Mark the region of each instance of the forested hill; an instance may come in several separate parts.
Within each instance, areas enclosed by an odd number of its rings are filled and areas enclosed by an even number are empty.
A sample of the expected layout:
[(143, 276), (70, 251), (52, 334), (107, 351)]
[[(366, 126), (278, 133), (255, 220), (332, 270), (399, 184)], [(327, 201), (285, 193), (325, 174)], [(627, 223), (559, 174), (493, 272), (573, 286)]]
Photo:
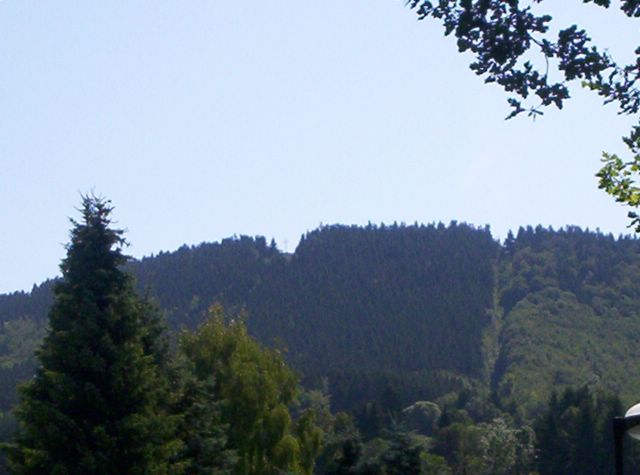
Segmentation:
[[(294, 254), (284, 254), (261, 238), (240, 237), (159, 254), (129, 264), (141, 287), (157, 298), (172, 328), (197, 326), (214, 300), (223, 303), (230, 311), (245, 309), (249, 330), (265, 343), (287, 348), (287, 357), (311, 385), (328, 378), (335, 405), (345, 407), (382, 396), (400, 406), (462, 388), (470, 382), (493, 390), (503, 404), (512, 403), (534, 412), (546, 401), (552, 387), (587, 384), (619, 390), (623, 396), (639, 390), (640, 370), (631, 362), (640, 357), (636, 343), (640, 334), (640, 275), (639, 242), (630, 238), (619, 239), (574, 228), (558, 231), (541, 228), (522, 229), (500, 246), (487, 229), (454, 223), (447, 225), (412, 226), (324, 227), (304, 235)], [(16, 377), (24, 377), (30, 366), (27, 356), (40, 336), (50, 298), (50, 282), (31, 292), (0, 296), (0, 320), (5, 322), (0, 333), (0, 382), (5, 393)], [(14, 397), (6, 396), (0, 409), (4, 410)]]
[(578, 228), (555, 231), (539, 228), (521, 229), (516, 238), (511, 237), (505, 242), (498, 269), (500, 305), (504, 312), (499, 340), (500, 354), (494, 370), (494, 385), (503, 399), (510, 398), (535, 410), (546, 404), (551, 389), (583, 385), (606, 388), (618, 392), (627, 403), (635, 401), (640, 393), (640, 367), (636, 364), (640, 357), (640, 261), (640, 241), (630, 238), (615, 239), (611, 236), (583, 231)]
[(488, 311), (493, 304), (494, 264), (499, 248), (487, 231), (453, 223), (451, 226), (392, 227), (326, 227), (305, 235), (293, 255), (282, 254), (263, 239), (242, 238), (188, 248), (137, 263), (132, 267), (141, 285), (155, 290), (172, 326), (198, 323), (211, 301), (221, 301), (227, 308), (245, 307), (250, 331), (267, 343), (280, 342), (286, 346), (291, 361), (310, 378), (342, 370), (374, 371), (417, 371), (427, 369), (439, 369), (477, 377), (483, 367), (481, 347), (483, 330), (489, 322)]

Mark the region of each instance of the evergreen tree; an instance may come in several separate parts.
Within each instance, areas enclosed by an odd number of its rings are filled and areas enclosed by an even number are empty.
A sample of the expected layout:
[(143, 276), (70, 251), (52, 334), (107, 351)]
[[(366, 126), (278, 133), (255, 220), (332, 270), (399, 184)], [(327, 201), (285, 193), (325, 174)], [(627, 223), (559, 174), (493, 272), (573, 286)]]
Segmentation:
[(8, 448), (10, 467), (17, 474), (132, 474), (169, 473), (168, 461), (177, 444), (171, 442), (172, 420), (163, 411), (168, 385), (158, 365), (166, 358), (160, 339), (159, 322), (150, 304), (136, 296), (131, 278), (121, 269), (126, 260), (121, 250), (125, 243), (121, 230), (110, 228), (112, 206), (102, 198), (84, 197), (81, 222), (72, 221), (71, 240), (61, 267), (63, 277), (55, 286), (54, 303), (49, 314), (49, 330), (37, 355), (41, 365), (32, 381), (22, 389), (22, 399), (16, 412), (21, 427), (16, 442)]
[[(570, 388), (566, 389), (560, 398), (554, 393), (551, 398), (546, 412), (539, 417), (536, 426), (538, 472), (542, 475), (561, 473), (570, 473), (578, 475), (609, 474), (614, 472), (613, 448), (611, 432), (611, 421), (614, 415), (622, 414), (622, 405), (617, 396), (606, 392), (593, 392), (586, 387), (576, 390)], [(633, 469), (629, 473), (637, 473)]]
[(213, 377), (203, 380), (199, 380), (189, 371), (185, 370), (180, 375), (180, 386), (177, 391), (176, 403), (173, 410), (178, 416), (177, 435), (183, 443), (180, 451), (177, 455), (174, 466), (177, 470), (190, 475), (203, 475), (208, 474), (231, 475), (237, 462), (236, 452), (228, 448), (228, 425), (222, 422), (220, 407), (221, 403), (215, 399), (214, 382)]

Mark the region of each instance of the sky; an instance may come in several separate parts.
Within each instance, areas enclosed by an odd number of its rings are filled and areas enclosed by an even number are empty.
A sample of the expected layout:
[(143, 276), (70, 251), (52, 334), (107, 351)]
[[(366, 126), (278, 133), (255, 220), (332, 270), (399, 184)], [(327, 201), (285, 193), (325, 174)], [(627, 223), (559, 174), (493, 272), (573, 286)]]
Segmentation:
[[(27, 289), (56, 274), (81, 195), (92, 192), (112, 200), (117, 225), (127, 230), (128, 254), (138, 257), (236, 235), (260, 235), (276, 240), (281, 250), (293, 252), (302, 234), (324, 224), (467, 222), (479, 226), (489, 225), (496, 240), (522, 225), (577, 225), (616, 234), (628, 233), (626, 210), (597, 188), (596, 174), (602, 151), (624, 153), (620, 138), (634, 122), (579, 87), (562, 112), (550, 111), (535, 121), (525, 117), (504, 121), (509, 111), (504, 91), (485, 84), (467, 68), (471, 57), (458, 54), (453, 38), (444, 38), (441, 26), (433, 21), (420, 21), (400, 0), (244, 1), (70, 1), (0, 0), (0, 253), (0, 293)], [(637, 29), (619, 14), (576, 1), (548, 2), (558, 23), (590, 26), (593, 38), (620, 58), (630, 57), (637, 43)]]

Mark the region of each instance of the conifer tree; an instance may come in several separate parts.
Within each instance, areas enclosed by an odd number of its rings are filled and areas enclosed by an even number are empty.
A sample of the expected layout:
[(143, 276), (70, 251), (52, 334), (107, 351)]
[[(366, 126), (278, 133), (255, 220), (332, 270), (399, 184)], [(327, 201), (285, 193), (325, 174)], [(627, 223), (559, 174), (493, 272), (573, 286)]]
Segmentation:
[(135, 474), (169, 473), (168, 459), (176, 449), (172, 439), (172, 419), (162, 412), (169, 384), (158, 367), (164, 358), (158, 319), (149, 303), (136, 295), (131, 278), (121, 269), (127, 258), (122, 253), (124, 242), (121, 230), (111, 228), (111, 202), (95, 197), (83, 197), (81, 222), (74, 221), (66, 256), (61, 265), (62, 279), (55, 286), (55, 301), (50, 311), (48, 333), (37, 354), (40, 364), (34, 379), (22, 389), (22, 399), (16, 413), (21, 426), (16, 442), (8, 451), (10, 467), (17, 474)]

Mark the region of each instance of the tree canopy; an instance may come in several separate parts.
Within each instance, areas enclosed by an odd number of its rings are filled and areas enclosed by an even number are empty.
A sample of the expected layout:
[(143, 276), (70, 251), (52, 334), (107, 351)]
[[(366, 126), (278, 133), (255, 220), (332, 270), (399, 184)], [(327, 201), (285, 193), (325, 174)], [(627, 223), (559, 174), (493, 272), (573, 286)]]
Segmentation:
[(193, 373), (199, 381), (211, 381), (211, 399), (217, 399), (221, 406), (222, 421), (228, 426), (229, 447), (236, 451), (238, 460), (233, 472), (238, 475), (269, 475), (283, 471), (310, 475), (320, 448), (322, 432), (315, 425), (313, 412), (307, 411), (294, 421), (288, 407), (296, 400), (297, 386), (297, 377), (285, 364), (279, 352), (261, 347), (259, 343), (248, 335), (242, 319), (225, 315), (222, 307), (218, 304), (211, 307), (209, 319), (201, 325), (196, 333), (184, 332), (180, 347), (192, 366)]
[[(574, 24), (559, 29), (556, 36), (551, 33), (550, 24), (552, 15), (537, 12), (544, 0), (439, 0), (407, 0), (408, 7), (416, 11), (419, 19), (432, 18), (442, 22), (446, 34), (455, 36), (459, 52), (471, 52), (474, 56), (470, 68), (487, 82), (497, 84), (512, 96), (507, 100), (512, 109), (508, 119), (525, 112), (533, 116), (540, 115), (545, 107), (554, 106), (561, 109), (570, 95), (570, 87), (577, 82), (601, 96), (605, 104), (616, 103), (620, 114), (637, 116), (640, 110), (640, 45), (635, 48), (635, 60), (628, 64), (620, 63), (605, 49), (593, 44), (587, 31)], [(604, 153), (604, 165), (598, 173), (600, 187), (620, 202), (636, 208), (640, 205), (640, 186), (636, 185), (640, 169), (640, 122), (623, 139), (633, 156), (626, 160), (616, 155)], [(614, 8), (613, 3), (630, 19), (640, 18), (640, 1), (583, 0), (583, 4), (592, 4), (605, 9)], [(629, 215), (636, 230), (640, 231), (640, 218), (634, 210)]]
[[(179, 345), (168, 351), (154, 305), (130, 292), (131, 278), (109, 263), (126, 261), (109, 225), (103, 235), (114, 245), (96, 245), (101, 234), (83, 221), (75, 225), (66, 265), (74, 268), (57, 284), (49, 334), (40, 353), (50, 355), (24, 395), (19, 411), (23, 431), (11, 456), (15, 473), (51, 473), (58, 434), (63, 434), (73, 463), (83, 461), (76, 473), (113, 473), (114, 465), (99, 464), (94, 472), (87, 461), (107, 457), (107, 448), (94, 455), (85, 450), (89, 438), (74, 417), (90, 405), (87, 397), (131, 376), (120, 374), (110, 361), (130, 361), (141, 386), (150, 390), (141, 396), (138, 391), (99, 401), (91, 414), (99, 421), (109, 405), (140, 396), (145, 412), (134, 416), (142, 433), (154, 424), (167, 423), (134, 450), (154, 460), (148, 472), (243, 474), (305, 473), (334, 474), (410, 473), (443, 474), (462, 472), (530, 474), (534, 469), (570, 467), (570, 473), (592, 473), (585, 454), (606, 454), (605, 422), (614, 411), (608, 391), (618, 393), (623, 403), (633, 401), (639, 387), (637, 332), (640, 310), (640, 241), (576, 229), (522, 228), (499, 245), (486, 230), (463, 225), (328, 227), (307, 234), (293, 256), (280, 253), (260, 238), (242, 238), (177, 250), (129, 266), (143, 287), (157, 288), (159, 300), (176, 326), (192, 325), (193, 332), (184, 331)], [(11, 432), (9, 412), (16, 380), (32, 377), (29, 354), (42, 340), (44, 315), (24, 313), (43, 307), (44, 285), (31, 294), (0, 297), (0, 434)], [(549, 394), (586, 386), (594, 398), (592, 404), (583, 389), (556, 408)], [(285, 356), (315, 389), (300, 393), (296, 375), (285, 365)], [(127, 325), (125, 349), (111, 343), (118, 324)], [(103, 423), (114, 447), (120, 444), (116, 420)], [(566, 422), (561, 431), (543, 420), (551, 410)], [(258, 342), (271, 343), (278, 334), (280, 352), (263, 348)], [(579, 438), (589, 420), (596, 420), (596, 432)], [(171, 381), (169, 404), (162, 403), (167, 378)], [(204, 304), (222, 301), (211, 309), (207, 321)], [(557, 460), (555, 447), (563, 447), (567, 456)], [(341, 341), (352, 343), (347, 353)], [(350, 413), (333, 415), (331, 409)]]

